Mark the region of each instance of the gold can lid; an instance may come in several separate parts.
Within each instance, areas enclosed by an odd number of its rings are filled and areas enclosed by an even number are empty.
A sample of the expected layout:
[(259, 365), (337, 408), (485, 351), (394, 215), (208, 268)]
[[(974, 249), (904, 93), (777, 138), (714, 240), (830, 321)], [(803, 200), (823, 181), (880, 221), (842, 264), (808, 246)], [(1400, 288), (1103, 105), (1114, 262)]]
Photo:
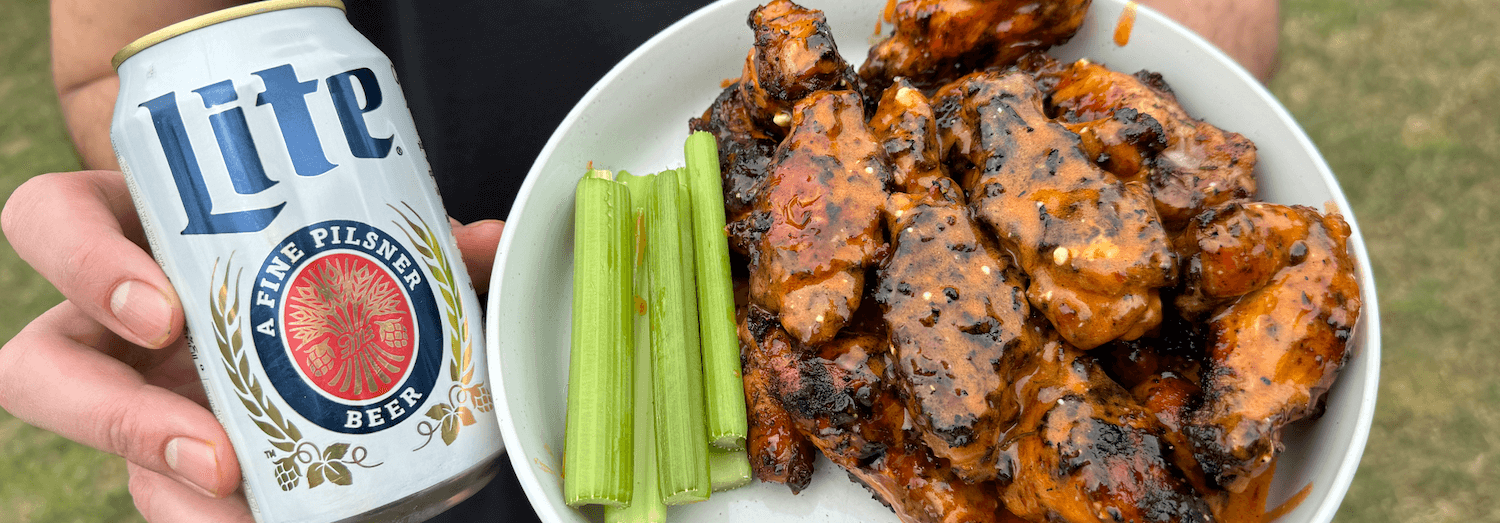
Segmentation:
[(341, 0), (265, 0), (220, 10), (176, 23), (148, 34), (128, 44), (115, 54), (110, 62), (116, 71), (125, 60), (145, 49), (167, 40), (194, 30), (220, 23), (261, 13), (303, 7), (332, 7), (342, 10), (346, 10)]

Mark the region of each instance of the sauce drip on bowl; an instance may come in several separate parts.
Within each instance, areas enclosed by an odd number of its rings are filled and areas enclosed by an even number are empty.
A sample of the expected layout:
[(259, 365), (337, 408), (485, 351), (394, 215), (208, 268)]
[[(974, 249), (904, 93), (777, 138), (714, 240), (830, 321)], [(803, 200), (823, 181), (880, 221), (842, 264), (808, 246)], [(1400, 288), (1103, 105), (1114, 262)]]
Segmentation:
[(1132, 32), (1138, 5), (1137, 1), (1128, 1), (1119, 18), (1113, 36), (1113, 40), (1116, 45), (1122, 47), (1128, 44)]
[(1273, 509), (1266, 510), (1266, 504), (1272, 480), (1275, 474), (1276, 464), (1274, 462), (1265, 472), (1253, 479), (1244, 491), (1237, 493), (1227, 492), (1222, 499), (1222, 505), (1216, 506), (1215, 515), (1218, 520), (1225, 523), (1255, 523), (1272, 522), (1296, 509), (1310, 494), (1313, 485), (1311, 481), (1298, 492)]

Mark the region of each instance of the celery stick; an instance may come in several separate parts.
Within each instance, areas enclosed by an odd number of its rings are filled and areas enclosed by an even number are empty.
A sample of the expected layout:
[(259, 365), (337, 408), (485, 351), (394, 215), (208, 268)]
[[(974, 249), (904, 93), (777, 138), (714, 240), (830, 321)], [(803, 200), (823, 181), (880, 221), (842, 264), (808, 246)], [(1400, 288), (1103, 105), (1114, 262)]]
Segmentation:
[(707, 439), (703, 411), (701, 355), (697, 346), (688, 344), (696, 335), (696, 327), (689, 333), (689, 315), (685, 308), (691, 288), (681, 264), (683, 260), (681, 211), (675, 171), (664, 171), (653, 179), (647, 209), (647, 256), (651, 287), (648, 304), (652, 346), (653, 393), (659, 481), (665, 503), (672, 505), (705, 500), (710, 493), (707, 457)]
[[(634, 473), (636, 495), (628, 507), (604, 507), (605, 523), (666, 523), (666, 506), (663, 502), (657, 476), (651, 370), (652, 366), (649, 317), (644, 307), (637, 307), (634, 311), (634, 400)], [(636, 304), (645, 304), (649, 274), (644, 264), (645, 228), (638, 226), (644, 222), (644, 197), (632, 201), (635, 213), (637, 248), (633, 284)]]
[(750, 484), (752, 471), (746, 450), (727, 450), (711, 447), (708, 452), (712, 491), (717, 492), (738, 488)]
[(700, 131), (691, 134), (684, 146), (687, 165), (685, 179), (691, 195), (693, 236), (701, 349), (702, 353), (708, 437), (714, 446), (724, 449), (743, 449), (748, 432), (738, 341), (736, 335), (735, 312), (725, 220), (718, 151), (712, 134)]
[(627, 391), (633, 389), (633, 330), (631, 270), (633, 232), (628, 188), (612, 180), (610, 172), (591, 170), (578, 183), (575, 196), (574, 291), (564, 459), (564, 495), (566, 503), (573, 506), (587, 504), (626, 505), (632, 500), (633, 405)]

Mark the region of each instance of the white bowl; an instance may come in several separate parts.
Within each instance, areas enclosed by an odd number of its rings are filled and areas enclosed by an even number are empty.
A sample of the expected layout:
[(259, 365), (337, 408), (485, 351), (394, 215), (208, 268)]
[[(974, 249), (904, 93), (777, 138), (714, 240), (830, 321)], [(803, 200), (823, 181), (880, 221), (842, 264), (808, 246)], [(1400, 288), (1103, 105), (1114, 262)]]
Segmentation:
[[(586, 94), (548, 141), (521, 188), (497, 252), (489, 298), (487, 333), (490, 369), (503, 436), (519, 480), (544, 522), (599, 521), (598, 511), (572, 509), (563, 504), (560, 477), (568, 362), (571, 286), (573, 189), (587, 164), (644, 173), (681, 165), (688, 118), (700, 115), (720, 91), (720, 80), (738, 77), (753, 36), (744, 22), (758, 0), (724, 0), (699, 10), (660, 33), (629, 55)], [(1365, 447), (1376, 399), (1380, 342), (1376, 293), (1365, 245), (1346, 199), (1319, 152), (1284, 108), (1253, 77), (1205, 40), (1148, 8), (1140, 8), (1128, 46), (1116, 47), (1111, 40), (1124, 0), (1095, 0), (1086, 21), (1074, 40), (1052, 52), (1063, 59), (1092, 58), (1124, 73), (1145, 69), (1161, 72), (1189, 113), (1254, 140), (1260, 153), (1256, 172), (1262, 199), (1280, 203), (1338, 207), (1353, 230), (1349, 245), (1357, 261), (1364, 306), (1353, 340), (1353, 354), (1332, 390), (1322, 419), (1290, 425), (1268, 502), (1274, 506), (1311, 483), (1310, 495), (1279, 522), (1330, 522), (1348, 488)], [(713, 496), (708, 502), (669, 509), (669, 522), (898, 522), (894, 514), (824, 458), (819, 460), (812, 486), (796, 497), (783, 485), (761, 483)], [(844, 57), (858, 64), (865, 55), (884, 1), (804, 0), (803, 5), (824, 10)]]

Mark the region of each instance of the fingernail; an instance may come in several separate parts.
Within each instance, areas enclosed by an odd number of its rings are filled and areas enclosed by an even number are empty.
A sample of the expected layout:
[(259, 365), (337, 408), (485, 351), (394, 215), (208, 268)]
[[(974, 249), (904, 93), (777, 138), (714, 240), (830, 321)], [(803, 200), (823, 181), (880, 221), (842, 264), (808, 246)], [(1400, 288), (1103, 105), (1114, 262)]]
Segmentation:
[(129, 280), (116, 287), (110, 298), (110, 306), (117, 319), (122, 322), (127, 329), (152, 346), (158, 346), (165, 342), (170, 335), (170, 325), (172, 313), (171, 303), (161, 291), (150, 285), (140, 281)]
[(197, 488), (209, 496), (217, 498), (221, 495), (215, 490), (219, 475), (219, 468), (214, 446), (203, 441), (187, 437), (178, 437), (170, 440), (166, 446), (164, 457), (167, 464), (179, 477), (184, 483)]

